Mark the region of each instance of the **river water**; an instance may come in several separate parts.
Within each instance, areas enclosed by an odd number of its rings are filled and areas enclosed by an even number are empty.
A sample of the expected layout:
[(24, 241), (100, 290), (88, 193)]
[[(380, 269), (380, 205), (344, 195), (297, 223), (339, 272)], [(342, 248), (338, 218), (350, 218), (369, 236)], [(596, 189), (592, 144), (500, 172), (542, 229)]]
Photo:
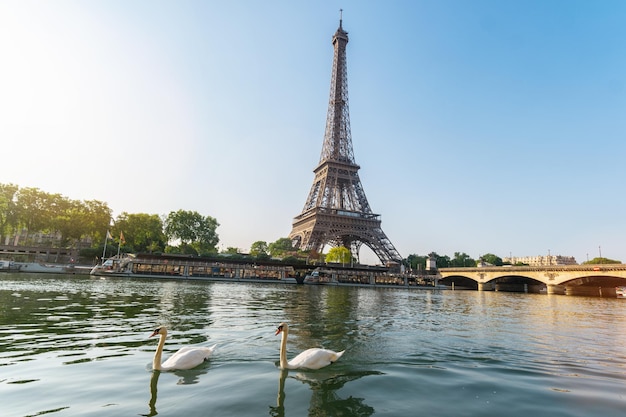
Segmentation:
[[(626, 300), (492, 292), (320, 287), (296, 285), (189, 282), (2, 273), (0, 277), (0, 416), (238, 416), (621, 416), (626, 412)], [(218, 345), (212, 359), (192, 371), (152, 372), (151, 363), (157, 340), (147, 336), (161, 323), (170, 329), (163, 359), (184, 345)], [(281, 371), (278, 366), (280, 336), (273, 335), (281, 320), (290, 323), (289, 358), (312, 346), (347, 351), (339, 361), (318, 371)]]

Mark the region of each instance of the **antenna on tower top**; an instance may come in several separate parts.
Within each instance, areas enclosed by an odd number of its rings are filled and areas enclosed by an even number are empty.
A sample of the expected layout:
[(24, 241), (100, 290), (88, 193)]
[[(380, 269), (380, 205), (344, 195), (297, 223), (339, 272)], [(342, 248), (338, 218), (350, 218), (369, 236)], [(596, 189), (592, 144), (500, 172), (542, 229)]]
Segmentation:
[(342, 15), (343, 9), (338, 10), (340, 11), (340, 29), (342, 26)]

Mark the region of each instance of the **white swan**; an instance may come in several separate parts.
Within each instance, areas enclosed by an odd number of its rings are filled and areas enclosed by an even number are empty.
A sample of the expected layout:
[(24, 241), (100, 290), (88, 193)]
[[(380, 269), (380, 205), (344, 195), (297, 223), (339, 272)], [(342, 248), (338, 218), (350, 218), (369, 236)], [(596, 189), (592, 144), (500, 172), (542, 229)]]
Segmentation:
[(337, 352), (330, 350), (318, 348), (313, 348), (305, 350), (289, 361), (286, 359), (286, 348), (288, 333), (288, 325), (285, 323), (281, 323), (277, 329), (275, 335), (282, 333), (282, 336), (280, 348), (280, 369), (297, 369), (301, 368), (312, 369), (318, 369), (327, 366), (336, 361), (343, 355), (345, 351)]
[(153, 369), (162, 371), (183, 370), (191, 369), (199, 365), (208, 359), (215, 349), (216, 345), (209, 347), (184, 347), (179, 350), (167, 360), (161, 364), (162, 353), (167, 335), (167, 331), (166, 327), (162, 326), (154, 330), (150, 337), (159, 335), (160, 339), (153, 359)]

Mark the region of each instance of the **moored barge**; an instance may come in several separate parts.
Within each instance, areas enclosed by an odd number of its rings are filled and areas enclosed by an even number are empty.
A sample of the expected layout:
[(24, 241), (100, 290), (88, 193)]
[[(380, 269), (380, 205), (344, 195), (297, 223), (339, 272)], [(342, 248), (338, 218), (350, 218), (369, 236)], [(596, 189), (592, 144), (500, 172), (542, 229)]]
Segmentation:
[(292, 266), (272, 263), (257, 263), (239, 260), (202, 258), (176, 255), (165, 255), (140, 254), (132, 256), (128, 256), (120, 258), (115, 257), (107, 259), (104, 263), (95, 266), (91, 271), (91, 275), (109, 277), (150, 278), (222, 281), (276, 283), (293, 284), (297, 283), (295, 271)]
[(447, 289), (448, 287), (438, 284), (437, 275), (419, 275), (389, 272), (388, 268), (384, 267), (373, 267), (369, 266), (357, 267), (332, 267), (327, 266), (316, 268), (305, 277), (304, 284), (315, 285), (344, 286), (375, 287), (403, 288), (440, 289)]

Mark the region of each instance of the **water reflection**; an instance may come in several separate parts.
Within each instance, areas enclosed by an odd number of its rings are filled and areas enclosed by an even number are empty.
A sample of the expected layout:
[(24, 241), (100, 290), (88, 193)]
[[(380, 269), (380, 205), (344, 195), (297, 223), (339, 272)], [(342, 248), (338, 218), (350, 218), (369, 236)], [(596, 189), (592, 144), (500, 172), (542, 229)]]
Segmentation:
[(208, 373), (207, 362), (199, 367), (197, 367), (192, 370), (182, 370), (172, 372), (179, 377), (176, 385), (191, 385), (196, 384), (200, 381), (200, 376)]
[(285, 417), (285, 410), (284, 406), (285, 394), (284, 389), (285, 385), (285, 381), (288, 374), (288, 370), (281, 369), (279, 375), (279, 379), (277, 399), (277, 406), (270, 406), (270, 413), (269, 413), (271, 417)]
[(140, 414), (143, 416), (151, 417), (157, 415), (158, 413), (156, 409), (157, 395), (157, 389), (158, 381), (161, 371), (155, 370), (152, 373), (150, 381), (150, 392), (151, 396), (148, 404), (149, 406), (149, 410), (148, 414)]
[[(139, 415), (151, 417), (158, 414), (156, 407), (158, 388), (158, 381), (162, 372), (158, 370), (151, 370), (150, 389), (149, 412), (146, 414), (141, 414)], [(199, 369), (171, 372), (180, 378), (175, 385), (188, 385), (197, 384), (201, 375), (207, 374), (208, 369), (204, 368)]]
[(340, 398), (337, 392), (348, 382), (367, 376), (383, 374), (376, 371), (354, 371), (347, 373), (334, 372), (329, 370), (305, 372), (298, 372), (289, 377), (289, 370), (281, 370), (279, 376), (277, 403), (276, 407), (270, 406), (270, 417), (285, 417), (285, 382), (287, 377), (291, 378), (309, 386), (311, 390), (311, 396), (307, 416), (346, 415), (358, 417), (374, 415), (374, 408), (364, 403), (365, 399), (351, 396), (347, 398)]

